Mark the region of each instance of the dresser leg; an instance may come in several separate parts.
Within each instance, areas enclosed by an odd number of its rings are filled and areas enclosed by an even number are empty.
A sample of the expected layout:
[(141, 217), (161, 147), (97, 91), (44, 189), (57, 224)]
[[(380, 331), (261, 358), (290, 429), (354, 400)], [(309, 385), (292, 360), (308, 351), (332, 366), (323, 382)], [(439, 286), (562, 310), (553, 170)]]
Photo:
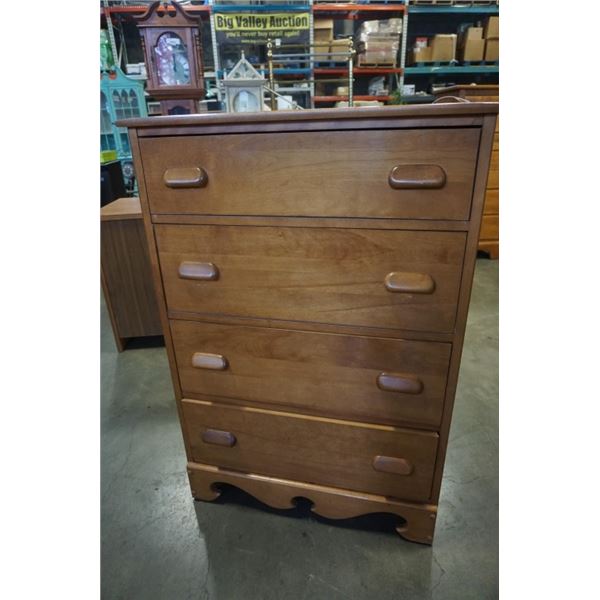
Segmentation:
[(193, 470), (188, 467), (188, 475), (192, 492), (192, 495), (195, 500), (212, 501), (216, 500), (221, 495), (221, 491), (217, 489), (216, 485), (217, 479), (209, 473)]
[(416, 508), (408, 510), (404, 509), (404, 514), (405, 524), (396, 528), (399, 535), (408, 540), (419, 543), (431, 545), (433, 542), (436, 517), (437, 516), (436, 507), (430, 506), (426, 508)]
[(221, 482), (238, 487), (267, 505), (280, 509), (294, 508), (296, 499), (300, 497), (305, 498), (312, 502), (312, 512), (326, 518), (335, 519), (345, 519), (371, 513), (391, 513), (401, 517), (404, 523), (396, 528), (399, 534), (409, 541), (432, 545), (437, 509), (435, 505), (408, 503), (377, 495), (282, 479), (255, 474), (231, 471), (214, 466), (197, 463), (188, 463), (188, 473), (193, 497), (197, 500), (212, 501), (219, 497), (220, 492), (215, 486)]

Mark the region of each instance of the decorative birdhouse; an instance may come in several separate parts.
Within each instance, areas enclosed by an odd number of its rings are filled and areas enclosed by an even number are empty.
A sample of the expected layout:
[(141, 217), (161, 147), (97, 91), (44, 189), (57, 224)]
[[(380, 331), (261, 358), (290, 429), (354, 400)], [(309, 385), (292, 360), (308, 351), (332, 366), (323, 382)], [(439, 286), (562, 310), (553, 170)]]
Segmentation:
[(114, 122), (120, 119), (148, 116), (144, 95), (143, 83), (126, 76), (120, 68), (114, 67), (109, 71), (101, 72), (101, 127), (100, 131), (101, 145), (101, 153), (110, 154), (112, 150), (121, 164), (126, 186), (131, 191), (134, 186), (134, 178), (132, 157), (128, 135), (127, 128), (115, 126)]
[(255, 112), (263, 110), (263, 99), (265, 79), (252, 65), (245, 57), (243, 50), (240, 61), (238, 61), (229, 74), (224, 77), (223, 82), (226, 93), (228, 112)]
[(147, 85), (148, 94), (161, 102), (161, 114), (187, 114), (196, 112), (197, 100), (204, 97), (204, 82), (199, 21), (187, 15), (178, 3), (174, 2), (169, 5), (157, 1), (152, 4), (144, 15), (136, 19), (141, 36), (148, 76)]

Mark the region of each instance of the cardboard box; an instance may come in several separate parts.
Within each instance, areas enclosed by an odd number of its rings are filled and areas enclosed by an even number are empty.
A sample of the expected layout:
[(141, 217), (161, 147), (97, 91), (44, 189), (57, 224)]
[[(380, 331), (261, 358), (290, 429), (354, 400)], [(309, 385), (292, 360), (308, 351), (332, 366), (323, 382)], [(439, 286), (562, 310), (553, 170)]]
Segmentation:
[(314, 53), (322, 55), (324, 56), (319, 56), (315, 58), (316, 62), (329, 60), (330, 45), (330, 41), (320, 42), (315, 41), (313, 45)]
[(455, 60), (457, 36), (456, 34), (436, 34), (431, 41), (431, 48), (432, 56), (431, 61), (438, 62), (448, 62)]
[(499, 39), (499, 16), (492, 16), (487, 19), (484, 31), (484, 37), (487, 39)]
[(338, 40), (332, 40), (330, 43), (330, 51), (337, 53), (347, 53), (349, 50), (349, 44), (348, 39), (340, 39)]
[(483, 39), (483, 27), (469, 27), (465, 30), (464, 30), (461, 36), (461, 45), (464, 45), (468, 40), (477, 39), (475, 40)]
[(484, 61), (499, 61), (499, 39), (486, 39)]
[(314, 19), (314, 42), (329, 41), (333, 40), (333, 30), (334, 26), (333, 19)]
[(459, 51), (459, 61), (479, 62), (484, 60), (484, 56), (486, 40), (482, 39), (467, 39), (465, 44)]
[(412, 63), (427, 62), (432, 62), (432, 47), (417, 47), (412, 49)]

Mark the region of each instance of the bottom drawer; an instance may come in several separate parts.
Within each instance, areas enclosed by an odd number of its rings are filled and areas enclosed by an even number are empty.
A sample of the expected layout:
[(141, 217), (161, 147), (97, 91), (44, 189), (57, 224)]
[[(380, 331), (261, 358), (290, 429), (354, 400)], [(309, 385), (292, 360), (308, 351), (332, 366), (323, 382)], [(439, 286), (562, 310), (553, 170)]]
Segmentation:
[(390, 496), (405, 500), (426, 501), (430, 495), (438, 441), (437, 433), (370, 425), (243, 407), (233, 407), (202, 401), (183, 400), (184, 419), (194, 461), (244, 471)]

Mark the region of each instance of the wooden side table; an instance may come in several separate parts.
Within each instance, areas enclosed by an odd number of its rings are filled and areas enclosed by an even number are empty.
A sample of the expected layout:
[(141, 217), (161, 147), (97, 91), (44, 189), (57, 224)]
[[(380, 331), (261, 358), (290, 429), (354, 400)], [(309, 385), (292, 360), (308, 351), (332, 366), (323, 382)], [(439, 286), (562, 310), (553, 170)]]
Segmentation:
[(117, 347), (120, 352), (124, 350), (127, 340), (131, 338), (162, 335), (162, 330), (152, 278), (150, 261), (143, 223), (139, 198), (121, 198), (101, 208), (101, 274), (103, 291), (113, 330)]
[[(493, 149), (490, 163), (483, 215), (478, 249), (488, 254), (490, 258), (495, 259), (499, 258), (499, 119), (497, 119)], [(472, 102), (499, 102), (499, 85), (458, 85), (435, 91), (435, 95), (439, 98), (448, 96), (465, 99)]]

